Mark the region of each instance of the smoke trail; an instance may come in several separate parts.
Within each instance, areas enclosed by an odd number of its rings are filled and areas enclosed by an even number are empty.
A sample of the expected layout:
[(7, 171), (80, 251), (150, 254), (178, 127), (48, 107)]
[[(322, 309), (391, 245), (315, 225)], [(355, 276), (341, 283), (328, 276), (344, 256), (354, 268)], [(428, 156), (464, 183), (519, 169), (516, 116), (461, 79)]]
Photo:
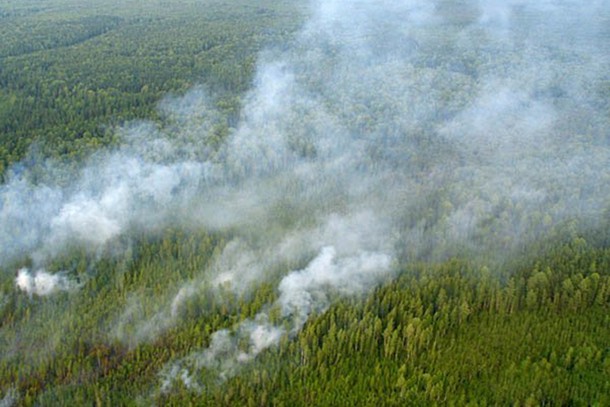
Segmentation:
[(176, 379), (181, 380), (186, 387), (195, 390), (201, 390), (201, 386), (194, 377), (197, 371), (205, 368), (218, 374), (218, 379), (222, 381), (238, 373), (240, 366), (251, 361), (262, 351), (272, 346), (276, 346), (285, 334), (297, 334), (312, 313), (323, 312), (330, 304), (332, 295), (353, 295), (365, 292), (388, 275), (391, 269), (391, 259), (387, 254), (363, 252), (347, 257), (337, 257), (337, 251), (333, 246), (322, 247), (320, 252), (304, 269), (291, 272), (282, 279), (278, 288), (280, 296), (272, 308), (280, 308), (282, 319), (288, 323), (288, 331), (285, 325), (274, 325), (269, 322), (270, 316), (268, 311), (259, 313), (255, 318), (241, 322), (231, 331), (224, 329), (212, 334), (209, 347), (203, 351), (192, 353), (185, 358), (174, 362), (164, 368), (160, 374), (162, 382), (161, 391), (168, 392)]

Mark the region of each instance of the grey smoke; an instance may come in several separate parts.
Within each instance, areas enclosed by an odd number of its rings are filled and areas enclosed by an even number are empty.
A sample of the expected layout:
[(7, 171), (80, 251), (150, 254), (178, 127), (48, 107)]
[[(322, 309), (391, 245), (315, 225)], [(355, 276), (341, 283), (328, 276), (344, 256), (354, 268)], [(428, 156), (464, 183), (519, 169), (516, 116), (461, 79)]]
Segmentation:
[[(203, 89), (196, 88), (183, 97), (168, 97), (159, 107), (166, 120), (162, 127), (138, 122), (122, 130), (123, 146), (96, 154), (71, 184), (64, 185), (65, 173), (37, 184), (28, 181), (28, 172), (14, 174), (0, 190), (0, 257), (4, 266), (29, 255), (40, 268), (66, 247), (77, 244), (99, 252), (111, 240), (133, 229), (155, 230), (177, 223), (218, 229), (274, 222), (276, 205), (283, 204), (302, 217), (348, 210), (359, 205), (403, 219), (406, 237), (425, 227), (428, 242), (409, 240), (411, 253), (426, 253), (457, 226), (464, 231), (459, 241), (476, 233), (455, 225), (456, 216), (448, 225), (436, 216), (420, 226), (420, 207), (441, 189), (454, 210), (463, 215), (480, 200), (486, 203), (469, 223), (476, 229), (480, 218), (492, 217), (502, 199), (523, 204), (519, 217), (535, 208), (558, 220), (571, 216), (594, 217), (604, 206), (606, 194), (580, 194), (592, 184), (602, 185), (607, 154), (604, 108), (595, 87), (604, 85), (608, 57), (599, 35), (608, 7), (600, 1), (583, 10), (574, 3), (468, 2), (462, 11), (468, 24), (450, 24), (457, 13), (447, 2), (360, 2), (336, 1), (313, 4), (313, 15), (290, 51), (263, 54), (253, 89), (246, 98), (239, 125), (218, 150), (208, 145), (211, 129), (222, 119)], [(503, 222), (496, 218), (493, 223), (506, 231), (513, 242), (525, 237), (512, 227), (523, 220), (510, 217)], [(495, 38), (496, 24), (486, 23), (497, 18), (510, 22), (512, 36)], [(574, 22), (593, 15), (592, 23), (581, 29)], [(555, 30), (553, 18), (567, 24), (567, 33)], [(446, 253), (446, 246), (438, 246), (437, 253)]]
[[(571, 47), (574, 43), (590, 41), (603, 47), (597, 30), (582, 29), (574, 23), (592, 16), (590, 7), (583, 12), (577, 2), (466, 2), (461, 10), (447, 2), (374, 2), (341, 0), (314, 3), (312, 16), (290, 51), (263, 55), (259, 73), (243, 111), (243, 121), (228, 143), (227, 158), (239, 175), (254, 174), (281, 182), (286, 171), (288, 180), (301, 186), (297, 208), (306, 208), (311, 193), (321, 214), (341, 208), (326, 217), (326, 226), (295, 231), (300, 242), (310, 239), (318, 243), (299, 245), (319, 254), (303, 269), (289, 273), (280, 281), (276, 305), (290, 324), (273, 326), (265, 312), (230, 329), (213, 334), (210, 347), (168, 365), (162, 372), (164, 391), (170, 390), (173, 379), (182, 380), (186, 386), (201, 391), (196, 372), (204, 368), (216, 372), (222, 380), (238, 372), (241, 361), (250, 361), (260, 348), (249, 336), (259, 328), (266, 346), (277, 345), (281, 336), (297, 332), (312, 313), (325, 311), (333, 293), (351, 295), (362, 292), (390, 274), (392, 259), (442, 258), (467, 253), (493, 262), (551, 231), (554, 226), (573, 218), (586, 223), (604, 216), (610, 201), (608, 118), (598, 95), (590, 90), (607, 82), (608, 54), (594, 47)], [(261, 272), (257, 265), (269, 265), (269, 252), (247, 253), (217, 277), (223, 285)], [(610, 12), (606, 1), (591, 6), (607, 21)], [(327, 232), (333, 216), (343, 225), (332, 238)], [(374, 223), (351, 217), (354, 213), (374, 213)], [(364, 233), (370, 224), (381, 224), (382, 233)], [(569, 33), (556, 29), (567, 21), (571, 22)], [(374, 242), (359, 239), (364, 236), (374, 236)], [(336, 248), (342, 245), (351, 247), (345, 251)]]
[(49, 175), (33, 183), (35, 169), (15, 173), (0, 189), (0, 259), (2, 267), (30, 259), (40, 268), (74, 244), (99, 254), (118, 237), (135, 230), (150, 234), (169, 225), (231, 232), (232, 239), (209, 267), (148, 310), (134, 293), (112, 335), (130, 343), (152, 338), (180, 321), (180, 308), (212, 283), (241, 294), (270, 275), (280, 278), (277, 303), (267, 305), (281, 309), (282, 324), (275, 325), (268, 311), (212, 335), (210, 347), (170, 363), (161, 374), (166, 391), (176, 379), (195, 389), (202, 389), (197, 377), (203, 368), (214, 371), (222, 378), (230, 377), (260, 352), (299, 330), (311, 315), (325, 310), (337, 295), (359, 295), (394, 274), (396, 263), (464, 256), (484, 263), (499, 262), (564, 224), (590, 225), (606, 221), (610, 207), (609, 64), (610, 2), (542, 1), (397, 1), (334, 0), (311, 2), (311, 18), (286, 49), (262, 52), (251, 90), (244, 96), (240, 119), (223, 142), (217, 146), (212, 131), (223, 119), (214, 107), (214, 97), (198, 87), (182, 97), (169, 97), (160, 104), (162, 124), (134, 123), (121, 130), (122, 146), (95, 154), (70, 183), (62, 169), (48, 163)]

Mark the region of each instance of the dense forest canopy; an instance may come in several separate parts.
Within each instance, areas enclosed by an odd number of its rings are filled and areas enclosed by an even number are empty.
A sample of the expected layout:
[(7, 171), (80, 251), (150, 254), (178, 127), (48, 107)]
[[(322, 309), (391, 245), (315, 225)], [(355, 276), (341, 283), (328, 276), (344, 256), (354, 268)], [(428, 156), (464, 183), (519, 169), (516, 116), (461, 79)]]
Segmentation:
[(115, 125), (138, 118), (155, 118), (158, 101), (171, 92), (181, 93), (198, 83), (205, 83), (211, 90), (224, 94), (222, 107), (228, 115), (238, 109), (236, 98), (248, 88), (257, 54), (265, 46), (285, 42), (300, 23), (302, 7), (281, 2), (234, 2), (230, 6), (221, 1), (112, 1), (72, 2), (63, 1), (1, 2), (0, 7), (2, 43), (0, 47), (0, 80), (2, 100), (0, 104), (0, 129), (2, 133), (2, 146), (0, 152), (0, 172), (4, 172), (11, 164), (23, 159), (32, 144), (43, 150), (43, 155), (67, 159), (86, 156), (99, 147), (114, 143)]
[(370, 1), (366, 0), (298, 1), (59, 0), (33, 1), (0, 0), (0, 383), (0, 405), (427, 405), (431, 404), (604, 405), (610, 403), (609, 307), (610, 303), (610, 2), (603, 0), (584, 6), (577, 1)]

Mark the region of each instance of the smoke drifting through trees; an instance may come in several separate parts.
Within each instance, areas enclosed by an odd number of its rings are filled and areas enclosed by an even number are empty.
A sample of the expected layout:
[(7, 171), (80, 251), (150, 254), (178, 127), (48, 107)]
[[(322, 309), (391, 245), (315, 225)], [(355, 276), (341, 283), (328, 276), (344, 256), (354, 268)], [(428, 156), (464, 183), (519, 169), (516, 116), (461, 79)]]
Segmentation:
[[(54, 181), (32, 184), (27, 173), (15, 174), (1, 190), (0, 257), (5, 265), (28, 255), (38, 268), (71, 245), (83, 246), (95, 253), (129, 230), (154, 231), (168, 225), (199, 226), (215, 230), (232, 230), (235, 236), (212, 268), (217, 282), (241, 290), (278, 266), (309, 258), (312, 263), (288, 274), (280, 283), (278, 304), (292, 329), (298, 330), (311, 312), (325, 310), (331, 294), (358, 294), (391, 274), (393, 260), (441, 259), (458, 254), (484, 257), (483, 262), (496, 260), (569, 220), (592, 222), (607, 214), (610, 195), (608, 102), (599, 89), (608, 89), (608, 2), (598, 1), (584, 7), (577, 2), (464, 2), (458, 6), (445, 1), (335, 1), (313, 2), (311, 19), (287, 50), (271, 50), (262, 55), (252, 91), (245, 98), (240, 122), (220, 147), (213, 147), (212, 130), (220, 118), (208, 96), (200, 89), (162, 103), (163, 127), (141, 122), (123, 130), (124, 147), (98, 153), (68, 187)], [(264, 312), (255, 319), (213, 335), (211, 346), (167, 367), (168, 376), (198, 387), (192, 373), (203, 367), (216, 368), (225, 378), (263, 349), (276, 343), (285, 329), (273, 326)], [(163, 328), (171, 325), (180, 303), (201, 292), (200, 282), (187, 282), (182, 293), (159, 310)], [(136, 322), (138, 332), (156, 334), (147, 321)], [(240, 338), (247, 338), (247, 348), (239, 347)]]
[[(290, 183), (299, 184), (297, 198), (315, 196), (314, 209), (331, 200), (346, 214), (365, 209), (375, 214), (369, 222), (358, 219), (345, 222), (345, 231), (329, 238), (312, 239), (325, 245), (339, 245), (354, 235), (375, 236), (368, 242), (358, 241), (335, 259), (335, 248), (310, 245), (320, 253), (305, 269), (288, 274), (279, 285), (282, 316), (289, 316), (296, 332), (311, 312), (324, 310), (329, 291), (362, 292), (348, 283), (364, 278), (363, 287), (370, 287), (390, 269), (390, 258), (441, 258), (463, 252), (493, 260), (551, 230), (553, 226), (568, 219), (595, 220), (608, 209), (607, 168), (610, 159), (602, 111), (595, 108), (596, 96), (583, 86), (604, 85), (599, 64), (608, 57), (589, 49), (562, 47), (559, 32), (541, 38), (556, 22), (545, 22), (548, 14), (561, 21), (578, 5), (489, 4), (458, 10), (442, 3), (418, 2), (364, 2), (334, 1), (314, 5), (314, 16), (289, 52), (264, 57), (255, 86), (246, 103), (243, 122), (228, 143), (227, 162), (234, 164), (239, 175), (251, 174), (283, 181), (288, 170)], [(186, 386), (199, 388), (191, 373), (202, 368), (217, 369), (221, 379), (236, 373), (240, 362), (248, 361), (261, 350), (278, 342), (284, 328), (271, 326), (265, 312), (236, 326), (233, 334), (226, 330), (214, 333), (210, 347), (171, 365), (162, 373), (164, 389), (168, 389), (172, 380), (180, 377)], [(597, 32), (577, 29), (570, 36), (596, 42)], [(385, 224), (379, 233), (368, 234), (362, 225)], [(355, 259), (372, 249), (370, 267)], [(285, 196), (296, 209), (304, 206)], [(578, 100), (588, 101), (584, 112)], [(583, 135), (585, 121), (591, 125)], [(331, 206), (318, 212), (337, 210)]]
[(50, 274), (44, 270), (39, 270), (34, 273), (25, 268), (24, 268), (17, 271), (16, 284), (19, 289), (31, 295), (43, 296), (52, 294), (59, 291), (68, 291), (77, 288), (77, 284), (71, 281), (67, 277), (57, 274)]

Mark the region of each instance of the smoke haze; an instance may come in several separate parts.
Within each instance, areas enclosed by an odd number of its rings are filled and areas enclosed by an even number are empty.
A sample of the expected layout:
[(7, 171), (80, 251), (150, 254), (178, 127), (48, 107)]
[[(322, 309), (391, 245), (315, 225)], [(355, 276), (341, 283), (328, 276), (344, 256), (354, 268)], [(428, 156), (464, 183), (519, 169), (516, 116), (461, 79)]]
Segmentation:
[[(220, 146), (213, 146), (212, 130), (220, 119), (212, 96), (199, 87), (180, 97), (167, 98), (160, 104), (163, 124), (134, 123), (122, 130), (123, 146), (96, 154), (68, 185), (52, 177), (62, 170), (53, 168), (44, 182), (32, 183), (27, 172), (15, 173), (0, 189), (0, 262), (3, 267), (29, 258), (39, 268), (73, 245), (101, 254), (110, 242), (134, 230), (147, 233), (172, 225), (232, 231), (234, 237), (198, 281), (189, 281), (155, 310), (155, 318), (142, 320), (137, 299), (124, 312), (113, 335), (122, 339), (135, 326), (136, 340), (144, 340), (175, 324), (181, 304), (203, 292), (204, 280), (240, 293), (284, 264), (298, 264), (280, 279), (277, 302), (268, 308), (280, 307), (283, 325), (273, 325), (268, 310), (231, 328), (213, 333), (209, 347), (168, 365), (161, 374), (163, 391), (168, 391), (175, 379), (198, 390), (197, 372), (204, 368), (216, 371), (221, 379), (229, 377), (261, 351), (277, 344), (282, 336), (297, 333), (312, 313), (324, 311), (336, 295), (360, 295), (395, 273), (397, 264), (415, 260), (441, 260), (458, 254), (493, 263), (571, 220), (584, 226), (604, 220), (610, 208), (610, 139), (609, 68), (610, 2), (600, 1), (584, 4), (574, 1), (387, 1), (337, 0), (311, 2), (311, 17), (289, 46), (262, 53), (252, 89), (244, 96), (240, 121)], [(50, 294), (34, 276), (21, 270), (15, 282), (20, 289), (40, 295)]]
[[(352, 295), (374, 285), (390, 272), (392, 259), (440, 259), (463, 253), (493, 261), (540, 237), (562, 222), (576, 219), (585, 224), (603, 217), (608, 208), (608, 125), (607, 106), (591, 88), (607, 86), (607, 72), (602, 68), (608, 61), (598, 31), (575, 27), (576, 20), (585, 18), (577, 3), (529, 5), (524, 2), (466, 3), (464, 9), (442, 2), (381, 2), (333, 1), (313, 4), (313, 15), (291, 50), (277, 55), (264, 55), (255, 85), (244, 108), (243, 121), (228, 143), (227, 162), (238, 167), (238, 175), (254, 174), (281, 183), (288, 172), (290, 182), (299, 185), (298, 203), (287, 197), (292, 207), (307, 209), (307, 217), (333, 212), (323, 232), (299, 229), (288, 236), (299, 234), (300, 247), (318, 252), (306, 268), (291, 272), (280, 281), (277, 303), (293, 334), (300, 329), (311, 313), (324, 311), (331, 291)], [(164, 390), (180, 376), (187, 387), (199, 389), (192, 375), (203, 367), (217, 371), (221, 380), (235, 374), (242, 362), (251, 360), (261, 349), (277, 344), (286, 327), (269, 325), (269, 316), (263, 312), (254, 319), (214, 334), (209, 348), (168, 366), (162, 373)], [(220, 276), (226, 284), (236, 276), (247, 276), (251, 267), (238, 268)], [(559, 31), (557, 24), (571, 19), (569, 34)], [(342, 225), (337, 233), (327, 233), (334, 221)], [(600, 2), (599, 11), (607, 18), (608, 7)], [(601, 46), (573, 47), (574, 41)], [(253, 257), (268, 262), (268, 254)]]

